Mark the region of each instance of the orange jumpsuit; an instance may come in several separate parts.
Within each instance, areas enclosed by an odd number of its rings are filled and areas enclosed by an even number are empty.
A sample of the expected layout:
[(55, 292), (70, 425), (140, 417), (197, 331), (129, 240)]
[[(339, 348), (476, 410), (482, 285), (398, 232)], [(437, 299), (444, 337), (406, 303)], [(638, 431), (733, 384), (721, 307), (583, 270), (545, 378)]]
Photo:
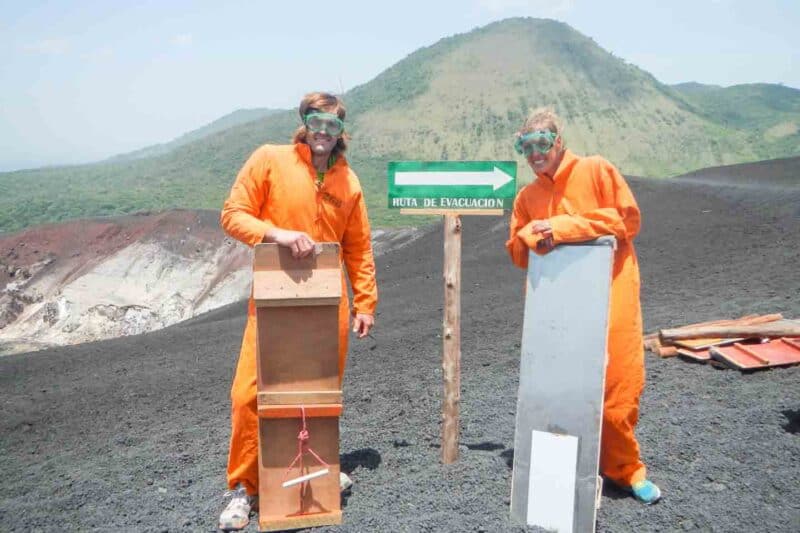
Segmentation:
[(640, 460), (639, 447), (633, 432), (638, 419), (639, 400), (644, 383), (644, 370), (639, 268), (632, 240), (640, 230), (640, 213), (636, 202), (626, 182), (614, 166), (599, 156), (580, 158), (566, 150), (553, 179), (541, 176), (520, 191), (515, 201), (510, 226), (510, 237), (506, 244), (513, 263), (527, 269), (529, 249), (536, 250), (536, 245), (543, 237), (541, 233), (534, 234), (531, 229), (532, 221), (547, 220), (551, 223), (554, 244), (585, 241), (609, 234), (616, 238), (618, 247), (614, 255), (613, 274), (610, 297), (608, 350), (601, 445), (600, 469), (609, 479), (622, 486), (629, 486), (646, 478), (646, 467)]
[[(316, 242), (338, 242), (354, 295), (354, 313), (374, 314), (377, 302), (374, 261), (365, 202), (358, 178), (350, 168), (344, 157), (340, 156), (326, 173), (321, 185), (317, 187), (317, 173), (312, 164), (310, 148), (305, 143), (290, 145), (264, 145), (254, 152), (240, 171), (221, 212), (221, 226), (230, 236), (251, 246), (261, 242), (267, 229), (274, 227), (305, 232)], [(257, 413), (255, 304), (250, 298), (247, 321), (231, 393), (232, 407), (232, 431), (227, 473), (229, 488), (242, 483), (251, 496), (258, 491), (258, 422)], [(343, 274), (343, 296), (339, 310), (339, 374), (342, 379), (346, 359), (348, 334), (349, 303)]]

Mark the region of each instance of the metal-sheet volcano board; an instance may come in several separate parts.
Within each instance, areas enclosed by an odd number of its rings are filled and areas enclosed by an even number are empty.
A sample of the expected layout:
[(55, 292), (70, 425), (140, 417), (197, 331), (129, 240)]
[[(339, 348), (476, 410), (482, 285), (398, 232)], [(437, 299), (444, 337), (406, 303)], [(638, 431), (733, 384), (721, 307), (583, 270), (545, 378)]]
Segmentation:
[[(542, 257), (531, 252), (526, 282), (526, 297), (521, 352), (519, 392), (517, 406), (511, 505), (511, 516), (513, 521), (559, 531), (580, 532), (594, 531), (598, 488), (598, 464), (604, 390), (610, 287), (615, 240), (609, 236), (591, 242), (559, 246)], [(551, 498), (554, 491), (575, 490), (572, 509), (529, 500)], [(556, 480), (548, 466), (557, 462), (562, 475)], [(566, 438), (544, 439), (542, 432)], [(548, 444), (536, 446), (534, 440)], [(577, 452), (572, 451), (577, 438)]]

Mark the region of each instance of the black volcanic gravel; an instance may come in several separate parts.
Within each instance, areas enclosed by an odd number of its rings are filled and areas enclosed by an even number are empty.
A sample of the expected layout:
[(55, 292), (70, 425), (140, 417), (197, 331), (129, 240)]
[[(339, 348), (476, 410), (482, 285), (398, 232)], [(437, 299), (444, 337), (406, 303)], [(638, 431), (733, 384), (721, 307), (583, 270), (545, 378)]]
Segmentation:
[[(244, 323), (245, 304), (237, 304), (152, 334), (0, 358), (0, 531), (214, 531), (222, 504), (229, 429), (229, 390)], [(345, 385), (345, 413), (341, 421), (341, 461), (356, 483), (345, 501), (345, 525), (318, 531), (487, 531), (525, 531), (509, 522), (508, 512), (522, 314), (523, 272), (511, 267), (503, 248), (508, 222), (498, 218), (474, 217), (465, 219), (463, 248), (461, 458), (455, 465), (440, 465), (442, 274), (442, 226), (434, 227), (412, 246), (382, 256), (378, 262), (381, 303), (374, 339), (352, 343)], [(646, 355), (647, 381), (638, 433), (651, 478), (661, 486), (665, 498), (656, 506), (644, 507), (617, 490), (607, 486), (598, 517), (598, 531), (800, 531), (800, 367), (745, 373)], [(644, 228), (637, 242), (643, 277), (643, 305), (647, 330), (724, 317), (773, 312), (800, 319), (800, 183), (754, 186), (741, 179), (721, 182), (695, 175), (688, 181), (630, 179), (643, 212)], [(256, 531), (255, 519), (246, 531)]]

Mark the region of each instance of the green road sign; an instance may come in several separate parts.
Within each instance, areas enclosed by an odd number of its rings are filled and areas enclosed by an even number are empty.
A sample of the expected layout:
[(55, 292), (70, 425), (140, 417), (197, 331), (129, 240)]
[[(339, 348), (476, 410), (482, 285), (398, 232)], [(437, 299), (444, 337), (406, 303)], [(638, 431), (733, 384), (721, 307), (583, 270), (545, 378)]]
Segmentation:
[(431, 162), (411, 161), (398, 161), (388, 163), (388, 204), (389, 208), (451, 210), (511, 209), (516, 192), (516, 175), (517, 163), (513, 161), (435, 161)]

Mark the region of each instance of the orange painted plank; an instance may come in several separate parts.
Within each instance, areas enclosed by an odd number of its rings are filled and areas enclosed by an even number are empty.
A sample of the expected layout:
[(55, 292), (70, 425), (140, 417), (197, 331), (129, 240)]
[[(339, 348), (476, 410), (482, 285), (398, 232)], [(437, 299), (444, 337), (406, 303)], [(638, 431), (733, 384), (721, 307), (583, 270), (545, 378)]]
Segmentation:
[(678, 348), (678, 355), (686, 357), (698, 361), (705, 362), (711, 359), (709, 349), (700, 349)]
[[(302, 416), (301, 406), (296, 405), (258, 405), (258, 414), (259, 418), (295, 418), (300, 419)], [(312, 404), (303, 406), (305, 409), (305, 416), (308, 418), (331, 417), (339, 417), (342, 413), (342, 404)]]
[(739, 338), (705, 338), (695, 339), (677, 340), (673, 343), (677, 346), (694, 350), (706, 349), (712, 346), (717, 346), (731, 344), (745, 339), (741, 337)]
[(342, 524), (342, 511), (330, 511), (310, 514), (303, 514), (295, 516), (281, 516), (259, 515), (259, 531), (279, 531), (301, 529), (330, 525), (338, 525)]
[(800, 350), (800, 340), (796, 339), (791, 339), (783, 337), (780, 341), (788, 345), (797, 349), (798, 350)]
[(258, 392), (257, 401), (257, 405), (291, 405), (336, 404), (342, 404), (342, 390), (336, 390), (334, 391), (295, 391), (273, 392)]
[(737, 349), (742, 352), (743, 352), (763, 365), (769, 365), (770, 363), (769, 359), (763, 357), (755, 351), (739, 343), (734, 343), (733, 347)]
[(754, 369), (788, 365), (800, 363), (800, 348), (794, 344), (800, 345), (800, 338), (780, 338), (766, 343), (743, 346), (715, 347), (711, 349), (712, 357), (736, 368), (743, 369)]

